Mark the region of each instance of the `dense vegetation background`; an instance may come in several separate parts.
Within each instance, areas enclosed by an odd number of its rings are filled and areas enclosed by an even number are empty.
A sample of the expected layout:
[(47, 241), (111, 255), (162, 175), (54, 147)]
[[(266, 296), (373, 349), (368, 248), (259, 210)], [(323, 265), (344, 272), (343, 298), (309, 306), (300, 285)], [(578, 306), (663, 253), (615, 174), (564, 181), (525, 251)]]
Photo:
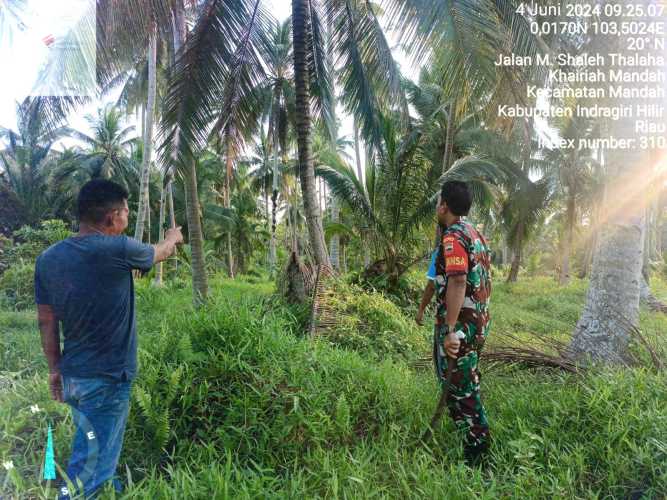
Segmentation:
[[(596, 366), (577, 374), (504, 363), (483, 363), (482, 387), (495, 440), (489, 468), (469, 469), (462, 460), (461, 441), (449, 419), (444, 419), (428, 446), (416, 444), (434, 409), (438, 391), (431, 367), (414, 361), (429, 355), (432, 322), (421, 328), (412, 320), (426, 265), (422, 264), (407, 278), (405, 295), (416, 300), (402, 303), (378, 292), (370, 292), (342, 280), (337, 283), (339, 328), (313, 341), (304, 332), (309, 310), (283, 302), (266, 276), (244, 275), (232, 280), (218, 274), (211, 278), (211, 300), (205, 307), (194, 310), (185, 266), (160, 289), (151, 285), (149, 276), (137, 281), (138, 326), (140, 334), (140, 374), (133, 389), (131, 413), (119, 471), (129, 486), (122, 498), (419, 498), (563, 497), (568, 498), (662, 498), (667, 487), (667, 431), (664, 409), (667, 393), (664, 371), (657, 373), (639, 342), (630, 347), (643, 362), (622, 370)], [(12, 498), (46, 498), (49, 490), (41, 478), (48, 423), (54, 427), (56, 462), (65, 466), (73, 427), (67, 406), (48, 400), (46, 366), (39, 343), (33, 306), (10, 308), (5, 305), (0, 315), (3, 334), (0, 344), (1, 441), (0, 457), (15, 467), (2, 473), (2, 496)], [(493, 298), (493, 324), (488, 349), (509, 343), (508, 333), (530, 340), (535, 333), (568, 338), (582, 308), (587, 284), (579, 278), (562, 288), (550, 276), (522, 276), (517, 284), (497, 283)], [(664, 357), (667, 316), (642, 309), (640, 325), (647, 338)], [(658, 277), (653, 282), (656, 296), (667, 296), (667, 283)]]
[[(45, 498), (54, 492), (40, 479), (48, 424), (55, 429), (56, 461), (64, 465), (73, 428), (67, 407), (48, 400), (45, 362), (39, 346), (33, 299), (34, 260), (41, 251), (77, 230), (75, 199), (82, 184), (94, 178), (112, 179), (130, 191), (130, 235), (155, 243), (169, 226), (183, 225), (187, 240), (175, 258), (136, 278), (141, 361), (120, 470), (128, 486), (124, 498), (379, 498), (470, 497), (663, 498), (667, 489), (665, 339), (667, 286), (664, 155), (659, 151), (580, 149), (570, 152), (550, 146), (550, 140), (591, 137), (632, 128), (631, 120), (498, 119), (497, 104), (537, 106), (521, 89), (545, 83), (545, 74), (534, 67), (496, 67), (499, 52), (528, 56), (547, 50), (579, 54), (622, 49), (620, 37), (553, 35), (536, 38), (528, 25), (545, 17), (518, 9), (515, 0), (380, 0), (291, 0), (289, 19), (278, 20), (262, 0), (99, 0), (82, 23), (92, 28), (96, 57), (97, 99), (43, 96), (16, 102), (16, 120), (0, 130), (0, 498)], [(426, 447), (415, 443), (429, 420), (439, 394), (429, 361), (432, 323), (419, 327), (414, 319), (436, 233), (434, 211), (440, 186), (450, 178), (467, 181), (475, 200), (469, 218), (487, 236), (493, 251), (492, 333), (483, 355), (483, 392), (490, 415), (494, 444), (489, 468), (471, 469), (462, 464), (459, 438), (445, 418)], [(22, 27), (27, 0), (0, 0), (0, 44)], [(65, 68), (63, 84), (76, 87), (76, 61), (56, 50), (53, 65)], [(396, 63), (399, 46), (419, 70), (411, 72)], [(309, 278), (330, 272), (336, 276), (313, 285)], [(552, 102), (571, 109), (588, 101)], [(71, 126), (84, 113), (87, 127)], [(309, 334), (321, 318), (328, 326)]]

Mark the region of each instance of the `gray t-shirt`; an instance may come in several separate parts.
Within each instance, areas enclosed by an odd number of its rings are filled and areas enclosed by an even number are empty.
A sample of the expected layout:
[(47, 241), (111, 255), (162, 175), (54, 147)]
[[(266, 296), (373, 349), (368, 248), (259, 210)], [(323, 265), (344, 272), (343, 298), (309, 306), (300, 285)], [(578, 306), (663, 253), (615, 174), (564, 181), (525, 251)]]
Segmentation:
[(153, 264), (154, 252), (153, 247), (126, 236), (110, 236), (98, 234), (70, 237), (51, 246), (37, 258), (35, 270), (35, 296), (37, 304), (50, 304), (62, 326), (64, 346), (59, 368), (63, 375), (86, 377), (104, 376), (124, 380), (132, 380), (137, 374), (137, 346), (132, 269), (149, 270)]

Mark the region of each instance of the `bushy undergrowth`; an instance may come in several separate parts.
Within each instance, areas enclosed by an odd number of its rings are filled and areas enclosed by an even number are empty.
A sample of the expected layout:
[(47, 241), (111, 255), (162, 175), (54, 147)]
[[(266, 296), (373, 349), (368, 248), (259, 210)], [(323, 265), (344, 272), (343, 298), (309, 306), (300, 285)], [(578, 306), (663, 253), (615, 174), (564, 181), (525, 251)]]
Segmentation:
[(426, 270), (413, 268), (402, 275), (399, 279), (397, 284), (394, 288), (390, 288), (387, 278), (383, 275), (368, 277), (361, 271), (348, 273), (345, 280), (350, 284), (355, 285), (368, 292), (380, 292), (403, 309), (416, 311), (419, 304), (418, 299), (426, 284)]
[[(661, 498), (667, 489), (667, 422), (664, 410), (667, 393), (666, 376), (644, 369), (594, 369), (585, 378), (505, 369), (483, 376), (482, 385), (494, 441), (490, 467), (482, 472), (462, 465), (460, 442), (451, 423), (445, 417), (428, 449), (414, 445), (429, 419), (438, 395), (432, 374), (412, 371), (400, 357), (377, 361), (359, 353), (304, 338), (295, 312), (271, 298), (272, 285), (215, 279), (211, 304), (197, 312), (191, 311), (189, 289), (137, 287), (140, 342), (140, 373), (133, 390), (133, 402), (120, 470), (130, 484), (123, 498), (570, 498)], [(44, 367), (15, 377), (4, 373), (5, 389), (0, 389), (0, 461), (13, 460), (14, 468), (8, 475), (0, 468), (0, 496), (23, 498), (47, 494), (38, 481), (44, 449), (47, 415), (55, 429), (56, 460), (63, 464), (67, 457), (72, 424), (65, 406), (48, 401)], [(494, 302), (497, 325), (510, 327), (525, 317), (524, 329), (573, 326), (566, 312), (582, 304), (583, 285), (576, 283), (556, 294), (547, 283), (536, 282), (533, 286), (498, 287)], [(0, 324), (12, 330), (14, 337), (39, 338), (26, 316), (3, 312)], [(14, 368), (41, 355), (35, 342), (17, 345), (15, 354), (5, 355)], [(412, 320), (384, 303), (378, 323), (401, 325)], [(353, 307), (383, 304), (379, 297), (360, 298), (354, 293)], [(664, 317), (651, 316), (652, 325), (664, 329), (667, 323)], [(29, 406), (37, 402), (42, 411), (32, 415)], [(539, 309), (542, 321), (531, 321)], [(551, 303), (543, 309), (538, 297)]]
[(42, 222), (39, 228), (25, 226), (14, 232), (12, 240), (5, 240), (0, 249), (0, 307), (7, 309), (24, 310), (34, 306), (34, 262), (38, 255), (51, 245), (67, 237), (71, 234), (62, 220), (47, 220)]
[(405, 315), (396, 303), (392, 302), (387, 296), (379, 293), (369, 293), (359, 286), (347, 283), (342, 280), (333, 280), (324, 305), (330, 309), (329, 320), (334, 320), (334, 324), (323, 332), (322, 339), (335, 346), (360, 353), (373, 360), (398, 359), (412, 361), (428, 352), (430, 335), (425, 328), (419, 327), (411, 317)]
[(0, 275), (0, 305), (8, 309), (25, 310), (34, 306), (34, 274), (35, 268), (33, 263), (18, 262), (10, 267)]

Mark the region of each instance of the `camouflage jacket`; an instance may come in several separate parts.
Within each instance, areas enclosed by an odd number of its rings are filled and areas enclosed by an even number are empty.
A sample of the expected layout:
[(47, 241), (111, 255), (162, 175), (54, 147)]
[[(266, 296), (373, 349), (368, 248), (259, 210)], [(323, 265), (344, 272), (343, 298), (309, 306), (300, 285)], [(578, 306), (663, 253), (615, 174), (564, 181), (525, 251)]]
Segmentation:
[(445, 330), (446, 306), (445, 299), (448, 280), (450, 276), (466, 274), (466, 286), (465, 299), (458, 317), (458, 325), (466, 335), (467, 342), (471, 343), (476, 341), (481, 344), (487, 336), (490, 318), (489, 313), (489, 303), (491, 291), (490, 252), (486, 240), (471, 224), (462, 220), (444, 229), (436, 262), (436, 277), (435, 281), (437, 302), (436, 324), (439, 330)]

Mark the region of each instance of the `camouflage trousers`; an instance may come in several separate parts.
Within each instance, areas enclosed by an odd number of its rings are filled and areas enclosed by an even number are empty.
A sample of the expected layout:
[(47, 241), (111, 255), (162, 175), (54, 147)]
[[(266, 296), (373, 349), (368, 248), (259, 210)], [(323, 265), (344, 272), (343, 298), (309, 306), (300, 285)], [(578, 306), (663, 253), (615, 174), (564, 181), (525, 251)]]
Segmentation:
[[(480, 393), (480, 373), (478, 367), (479, 354), (483, 338), (478, 342), (474, 324), (462, 323), (457, 323), (457, 330), (462, 330), (466, 335), (466, 339), (462, 339), (456, 359), (455, 367), (451, 376), (451, 385), (447, 402), (450, 415), (459, 431), (465, 435), (465, 446), (470, 447), (476, 447), (489, 441), (489, 427)], [(436, 325), (434, 333), (434, 360), (436, 375), (443, 389), (447, 386), (446, 376), (448, 363), (446, 354), (444, 350), (445, 327)]]

